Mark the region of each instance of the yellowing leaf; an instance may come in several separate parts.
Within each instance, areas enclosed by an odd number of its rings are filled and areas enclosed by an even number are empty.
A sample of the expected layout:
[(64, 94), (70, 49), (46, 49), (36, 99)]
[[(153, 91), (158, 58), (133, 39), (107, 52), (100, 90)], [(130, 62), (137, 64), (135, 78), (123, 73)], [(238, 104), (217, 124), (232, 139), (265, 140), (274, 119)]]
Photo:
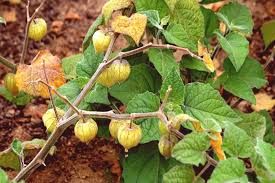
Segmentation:
[(271, 110), (275, 105), (275, 99), (272, 99), (272, 97), (264, 93), (259, 93), (255, 95), (256, 99), (256, 105), (252, 105), (252, 109), (256, 110), (254, 111), (267, 110)]
[(139, 43), (141, 38), (144, 33), (146, 26), (147, 22), (147, 18), (145, 15), (137, 13), (134, 13), (130, 18), (126, 16), (117, 16), (112, 23), (112, 28), (115, 32), (127, 35), (133, 38), (133, 39), (138, 46)]
[(103, 16), (104, 14), (105, 22), (107, 22), (111, 16), (113, 11), (129, 7), (131, 4), (131, 0), (111, 0), (109, 1), (103, 6), (102, 11)]
[(201, 56), (202, 56), (208, 52), (206, 47), (199, 41), (198, 42), (198, 55)]
[(214, 72), (215, 70), (214, 64), (209, 53), (208, 52), (204, 54), (203, 57), (203, 61), (205, 65), (210, 72)]
[(45, 63), (45, 72), (49, 81), (49, 83), (48, 84), (54, 88), (58, 88), (59, 87), (65, 83), (65, 78), (64, 74), (62, 70), (61, 63), (60, 59), (57, 57), (52, 55), (48, 50), (43, 50), (45, 51), (40, 51), (34, 59), (31, 65), (21, 64), (18, 67), (15, 77), (16, 83), (20, 91), (23, 91), (31, 95), (36, 96), (40, 96), (46, 98), (50, 97), (49, 96), (48, 88), (42, 83), (38, 81), (42, 81), (46, 82), (45, 74), (44, 73), (44, 64), (42, 63)]

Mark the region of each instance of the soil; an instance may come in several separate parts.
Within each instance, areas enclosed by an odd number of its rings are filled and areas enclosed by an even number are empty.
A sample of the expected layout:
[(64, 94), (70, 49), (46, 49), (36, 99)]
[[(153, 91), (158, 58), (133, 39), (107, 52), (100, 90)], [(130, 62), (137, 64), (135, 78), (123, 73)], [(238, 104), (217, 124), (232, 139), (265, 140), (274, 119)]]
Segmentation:
[[(50, 156), (45, 160), (46, 167), (42, 166), (30, 176), (27, 182), (32, 183), (49, 183), (53, 182), (58, 183), (68, 182), (75, 183), (84, 183), (88, 182), (99, 183), (118, 182), (121, 173), (121, 169), (119, 165), (119, 153), (121, 149), (114, 141), (102, 138), (98, 138), (88, 144), (81, 143), (74, 137), (72, 128), (69, 128), (56, 145), (58, 148), (54, 156)], [(37, 43), (31, 41), (27, 55), (26, 60), (29, 64), (40, 49), (49, 49), (53, 54), (62, 58), (80, 52), (83, 38), (89, 27), (101, 11), (101, 8), (105, 1), (101, 0), (48, 0), (38, 15), (46, 19), (49, 28), (47, 36), (41, 42)], [(47, 101), (40, 98), (35, 99), (29, 104), (23, 107), (19, 107), (7, 102), (4, 98), (0, 97), (0, 151), (7, 148), (14, 138), (22, 140), (30, 140), (34, 138), (47, 138), (41, 118), (47, 107)], [(0, 14), (9, 13), (10, 22), (5, 26), (0, 26), (0, 54), (18, 64), (20, 58), (24, 36), (24, 29), (26, 16), (25, 1), (19, 5), (10, 5), (6, 0), (1, 0), (0, 5)], [(257, 1), (247, 0), (241, 0), (251, 9), (255, 25), (253, 31), (253, 35), (249, 38), (250, 42), (250, 54), (264, 65), (267, 61), (275, 44), (265, 49), (260, 30), (261, 26), (264, 22), (275, 18), (275, 4), (270, 0), (261, 0)], [(266, 74), (269, 84), (258, 92), (264, 92), (274, 97), (275, 89), (275, 62), (271, 62), (266, 68)], [(241, 102), (237, 107), (244, 111), (251, 111), (250, 105), (245, 102)], [(0, 64), (0, 84), (2, 81), (3, 77), (9, 70)], [(41, 0), (31, 1), (30, 9), (32, 13)], [(275, 121), (275, 112), (273, 107), (270, 113)], [(16, 172), (9, 170), (9, 177), (15, 176)], [(31, 160), (28, 157), (26, 164)]]

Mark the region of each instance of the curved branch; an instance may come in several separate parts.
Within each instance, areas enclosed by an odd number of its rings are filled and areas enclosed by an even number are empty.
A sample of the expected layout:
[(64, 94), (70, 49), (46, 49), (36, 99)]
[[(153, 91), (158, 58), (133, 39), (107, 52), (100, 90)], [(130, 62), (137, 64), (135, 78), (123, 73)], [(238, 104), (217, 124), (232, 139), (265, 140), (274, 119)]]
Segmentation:
[(15, 72), (17, 68), (16, 64), (12, 63), (12, 62), (5, 58), (0, 55), (0, 63), (1, 63), (7, 67), (13, 70), (13, 72)]

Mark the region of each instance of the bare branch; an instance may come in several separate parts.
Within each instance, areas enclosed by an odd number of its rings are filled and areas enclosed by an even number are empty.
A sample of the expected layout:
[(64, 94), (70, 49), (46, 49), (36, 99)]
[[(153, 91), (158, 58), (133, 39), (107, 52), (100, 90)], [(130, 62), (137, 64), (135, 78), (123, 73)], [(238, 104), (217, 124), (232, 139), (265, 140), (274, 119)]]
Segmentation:
[(43, 60), (43, 71), (46, 82), (46, 86), (47, 86), (50, 97), (50, 100), (55, 113), (56, 118), (59, 122), (59, 118), (56, 107), (54, 103), (53, 98), (51, 91), (51, 86), (49, 85), (49, 81), (47, 75), (45, 65), (45, 60)]
[(20, 63), (23, 64), (24, 64), (25, 59), (27, 50), (28, 48), (29, 43), (29, 39), (28, 37), (30, 24), (37, 14), (44, 4), (45, 4), (46, 0), (42, 0), (42, 1), (39, 6), (35, 9), (34, 13), (33, 13), (30, 18), (29, 6), (30, 8), (30, 0), (27, 1), (26, 9), (27, 19), (27, 23), (26, 25), (24, 38), (22, 54), (20, 59)]

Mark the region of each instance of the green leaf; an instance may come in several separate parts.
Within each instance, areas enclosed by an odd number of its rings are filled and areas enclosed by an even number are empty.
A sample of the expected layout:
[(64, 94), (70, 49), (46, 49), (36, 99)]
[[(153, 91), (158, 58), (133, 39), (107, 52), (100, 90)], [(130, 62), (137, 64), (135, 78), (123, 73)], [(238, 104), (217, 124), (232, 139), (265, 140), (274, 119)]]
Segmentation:
[(212, 174), (210, 179), (209, 179), (208, 183), (219, 183), (223, 182), (232, 183), (236, 182), (243, 183), (248, 183), (248, 179), (246, 175), (245, 174), (245, 167), (242, 161), (236, 158), (228, 158), (228, 159), (220, 161)]
[(184, 165), (179, 165), (172, 168), (166, 173), (163, 176), (163, 183), (189, 183), (193, 182), (194, 178), (195, 178), (195, 174), (193, 169), (192, 166)]
[[(67, 97), (68, 98), (70, 102), (74, 102), (74, 101), (79, 94), (80, 94), (81, 90), (80, 84), (78, 79), (73, 79), (75, 80), (72, 80), (63, 85), (59, 88), (58, 87), (58, 92), (62, 95)], [(56, 106), (64, 110), (65, 110), (69, 107), (63, 102), (63, 100), (59, 98), (59, 97), (55, 95), (54, 98), (54, 102)], [(79, 108), (83, 109), (84, 110), (88, 108), (88, 104), (84, 101), (80, 104)]]
[[(8, 177), (6, 173), (3, 169), (0, 168), (0, 182), (3, 183), (9, 183)], [(0, 18), (1, 18), (1, 17), (0, 16)]]
[(16, 139), (15, 138), (11, 144), (12, 151), (18, 155), (19, 156), (21, 156), (23, 151), (23, 149), (22, 142), (20, 140)]
[(209, 71), (203, 62), (197, 59), (190, 56), (186, 56), (188, 57), (185, 57), (181, 60), (180, 65), (182, 67), (189, 69), (197, 70), (200, 71), (209, 72)]
[(204, 37), (204, 18), (202, 13), (200, 9), (200, 5), (194, 0), (178, 0), (177, 2), (173, 1), (173, 2), (175, 9), (171, 11), (171, 23), (166, 31), (164, 31), (165, 38), (166, 38), (168, 42), (175, 44), (182, 47), (186, 47), (192, 50), (193, 51), (197, 51), (197, 46), (198, 40), (199, 40)]
[(81, 54), (75, 54), (77, 55), (73, 55), (62, 59), (62, 67), (65, 74), (66, 79), (75, 79), (76, 77), (76, 66), (78, 62), (82, 59), (83, 55)]
[(145, 0), (136, 0), (135, 2), (135, 6), (138, 12), (143, 11), (151, 10), (155, 10), (158, 11), (160, 18), (162, 18), (168, 15), (169, 15), (169, 11), (168, 7), (165, 2), (164, 0), (149, 0), (151, 1)]
[(256, 138), (258, 138), (263, 139), (266, 129), (266, 121), (264, 117), (258, 113), (256, 112), (254, 112), (249, 114), (241, 113), (240, 114), (242, 121), (235, 123), (235, 125), (242, 129), (251, 137), (256, 140)]
[(201, 127), (206, 131), (211, 132), (221, 132), (222, 130), (221, 126), (219, 124), (216, 120), (212, 119), (207, 119), (209, 120), (205, 120), (201, 122), (199, 123), (201, 123)]
[(170, 71), (174, 68), (176, 68), (177, 70), (177, 72), (179, 72), (178, 70), (179, 67), (173, 55), (173, 53), (171, 50), (155, 49), (149, 49), (149, 51), (148, 53), (150, 62), (152, 62), (157, 71), (158, 71), (163, 78), (167, 78), (166, 77)]
[(5, 24), (6, 26), (6, 20), (2, 17), (0, 17), (0, 24)]
[[(30, 141), (26, 141), (22, 142), (22, 146), (24, 150), (25, 151), (37, 149), (39, 149), (43, 147), (45, 145), (46, 141), (43, 139), (33, 138), (35, 139), (33, 139)], [(49, 154), (52, 155), (54, 154), (56, 150), (56, 146), (52, 146), (50, 150), (49, 149)]]
[(262, 158), (264, 167), (268, 169), (270, 171), (275, 175), (275, 148), (270, 144), (265, 142), (261, 139), (258, 138), (257, 141), (257, 145), (255, 146), (256, 152), (261, 158)]
[(83, 41), (83, 50), (87, 50), (85, 49), (88, 48), (90, 44), (92, 37), (94, 33), (97, 29), (98, 26), (102, 24), (104, 20), (103, 15), (99, 15), (92, 25), (90, 27), (88, 31), (85, 36), (84, 40)]
[(16, 170), (20, 170), (20, 160), (18, 155), (10, 148), (4, 151), (0, 152), (0, 167), (6, 168), (10, 168)]
[(12, 102), (14, 97), (13, 96), (11, 93), (12, 92), (10, 92), (4, 87), (0, 87), (0, 96), (4, 97), (5, 99), (11, 102)]
[(229, 123), (232, 122), (232, 123), (240, 121), (241, 119), (226, 103), (222, 97), (220, 95), (218, 91), (213, 88), (208, 84), (196, 83), (193, 83), (185, 85), (185, 97), (184, 101), (183, 108), (187, 114), (192, 116), (199, 120), (200, 121), (204, 121), (209, 119), (213, 119), (217, 121), (220, 125), (222, 127), (223, 127), (225, 122)]
[(206, 153), (205, 151), (209, 148), (210, 144), (210, 141), (206, 133), (198, 133), (194, 132), (192, 133), (187, 135), (179, 142), (174, 146), (172, 153), (172, 157), (184, 164), (190, 164), (198, 166), (200, 164), (204, 164), (206, 161)]
[(182, 103), (184, 99), (184, 85), (180, 75), (177, 69), (175, 67), (171, 69), (171, 70), (166, 77), (163, 82), (162, 85), (160, 92), (160, 96), (163, 101), (164, 98), (166, 93), (169, 86), (171, 86), (172, 90), (170, 93), (168, 100), (168, 101), (173, 103), (176, 104), (182, 104)]
[(227, 59), (225, 60), (224, 65), (225, 72), (222, 75), (220, 80), (225, 89), (226, 90), (239, 97), (249, 101), (255, 104), (257, 102), (256, 101), (252, 88), (257, 87), (255, 88), (260, 88), (265, 85), (267, 81), (265, 79), (264, 71), (261, 65), (258, 61), (255, 60), (250, 58), (246, 58), (246, 59), (240, 70), (237, 73), (234, 68), (234, 67), (231, 62)]
[(244, 36), (241, 35), (237, 33), (232, 32), (230, 33), (225, 37), (219, 33), (218, 32), (214, 32), (217, 34), (219, 42), (224, 50), (227, 53), (230, 60), (234, 66), (237, 72), (238, 71), (239, 71), (245, 61), (246, 58), (249, 52), (249, 43)]
[(273, 122), (271, 117), (269, 113), (267, 112), (269, 111), (263, 110), (258, 113), (260, 114), (265, 118), (266, 122), (266, 130), (264, 138), (264, 141), (269, 143), (272, 144), (275, 142), (275, 133), (273, 131)]
[(167, 42), (173, 44), (174, 44), (181, 47), (188, 48), (193, 51), (196, 51), (197, 47), (197, 43), (195, 43), (195, 41), (191, 39), (189, 39), (189, 36), (187, 32), (181, 24), (175, 24), (171, 23), (167, 28), (167, 29), (163, 31), (163, 33)]
[(231, 156), (243, 158), (247, 158), (250, 157), (253, 150), (254, 145), (251, 138), (248, 136), (244, 130), (238, 127), (233, 124), (227, 124), (225, 128), (224, 136), (223, 140), (223, 144), (222, 146), (224, 151)]
[(154, 183), (162, 183), (162, 175), (172, 167), (178, 163), (175, 160), (171, 159), (165, 161), (163, 157), (159, 154), (158, 147), (156, 143), (147, 143), (149, 144), (145, 144), (138, 146), (138, 147), (131, 150), (130, 151), (129, 155), (126, 159), (125, 157), (125, 161), (123, 164), (123, 174), (122, 174), (125, 183), (143, 183), (147, 182)]
[(275, 20), (271, 20), (271, 21), (266, 22), (262, 25), (261, 30), (265, 45), (266, 49), (275, 39)]
[(214, 35), (214, 31), (218, 29), (219, 29), (219, 23), (217, 15), (211, 10), (209, 9), (207, 9), (203, 7), (201, 7), (201, 11), (202, 11), (204, 17), (205, 27), (205, 36), (208, 37), (208, 38), (213, 36)]
[(124, 82), (120, 84), (117, 84), (110, 88), (109, 91), (110, 95), (116, 98), (122, 102), (122, 103), (126, 104), (134, 97), (138, 94), (145, 93), (143, 92), (149, 91), (155, 93), (159, 90), (159, 87), (161, 87), (157, 85), (161, 82), (159, 77), (157, 73), (152, 69), (148, 66), (144, 64), (138, 64), (140, 65), (136, 65), (131, 68), (131, 72), (129, 78)]
[(146, 15), (148, 20), (152, 25), (160, 30), (162, 30), (163, 29), (161, 25), (160, 24), (160, 19), (158, 11), (154, 10), (149, 10), (145, 11), (140, 11), (139, 13)]
[(246, 34), (252, 34), (253, 24), (252, 16), (248, 8), (244, 5), (234, 2), (235, 3), (230, 3), (222, 7), (222, 8), (217, 14), (220, 19), (225, 23), (230, 30), (238, 31), (242, 32)]
[(251, 161), (253, 169), (254, 169), (257, 176), (257, 179), (262, 183), (267, 183), (274, 182), (275, 180), (275, 173), (268, 169), (264, 166), (264, 160), (261, 155), (257, 154), (256, 151), (254, 151), (252, 156), (251, 157)]
[(18, 106), (22, 106), (26, 105), (31, 102), (31, 101), (33, 98), (33, 97), (24, 92), (19, 92), (19, 94), (15, 97), (14, 97), (12, 102), (16, 104)]
[[(158, 97), (154, 94), (149, 92), (144, 92), (146, 93), (139, 94), (137, 95), (128, 103), (126, 112), (130, 113), (141, 112), (143, 113), (148, 112), (154, 112), (158, 110), (160, 105), (160, 101)], [(155, 140), (159, 140), (160, 137), (158, 123), (158, 119), (154, 118), (149, 118), (147, 119), (142, 119), (137, 121), (137, 123), (141, 125), (142, 131), (142, 138), (141, 143), (146, 143)]]
[(92, 91), (89, 92), (87, 96), (86, 96), (84, 100), (85, 100), (85, 102), (89, 103), (93, 103), (106, 104), (106, 105), (110, 104), (110, 102), (108, 98), (108, 91), (107, 87), (105, 87), (99, 84), (96, 84)]
[(94, 47), (91, 43), (88, 48), (85, 50), (83, 55), (84, 55), (81, 60), (81, 61), (77, 63), (76, 69), (76, 73), (78, 77), (85, 77), (90, 78), (94, 73), (103, 59), (103, 54), (96, 54), (95, 51)]

